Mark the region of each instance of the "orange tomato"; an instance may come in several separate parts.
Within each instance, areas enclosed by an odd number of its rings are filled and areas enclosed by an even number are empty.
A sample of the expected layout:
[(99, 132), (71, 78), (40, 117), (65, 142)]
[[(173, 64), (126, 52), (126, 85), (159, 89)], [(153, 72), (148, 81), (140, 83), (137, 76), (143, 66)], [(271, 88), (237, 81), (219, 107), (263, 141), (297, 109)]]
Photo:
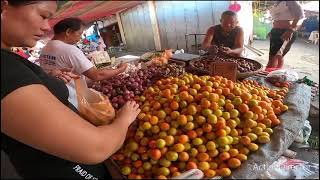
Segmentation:
[(170, 89), (166, 89), (162, 91), (163, 98), (164, 97), (169, 98), (171, 96), (171, 92)]
[(280, 115), (282, 111), (281, 111), (280, 107), (278, 107), (274, 109), (274, 113), (277, 115)]
[(141, 160), (136, 160), (138, 161), (133, 162), (133, 166), (136, 168), (142, 167), (143, 163)]
[(262, 107), (258, 106), (255, 106), (251, 108), (254, 113), (258, 114), (262, 113)]
[(249, 109), (248, 105), (247, 105), (243, 103), (239, 105), (239, 111), (243, 113), (250, 111), (249, 110)]
[(198, 160), (202, 162), (210, 160), (209, 159), (209, 155), (206, 153), (200, 152), (202, 153), (200, 153), (196, 156)]
[(240, 140), (241, 143), (245, 145), (249, 145), (251, 143), (251, 139), (247, 136), (242, 136)]
[(215, 88), (215, 93), (218, 93), (216, 94), (221, 95), (223, 91), (221, 88), (217, 88), (216, 90)]
[(226, 103), (225, 105), (225, 109), (228, 111), (232, 110), (233, 108), (234, 110), (234, 105), (231, 103)]
[(272, 121), (272, 125), (276, 126), (280, 124), (281, 123), (279, 119), (273, 119)]
[(212, 110), (216, 110), (219, 109), (219, 106), (217, 102), (212, 102), (210, 107)]
[(189, 137), (186, 135), (180, 135), (179, 138), (179, 142), (182, 144), (184, 144), (188, 142), (189, 141)]
[(274, 107), (278, 107), (282, 106), (282, 102), (279, 100), (273, 100), (272, 103), (272, 105), (276, 106)]
[(202, 98), (200, 103), (201, 107), (205, 109), (205, 108), (209, 108), (211, 105), (210, 101), (205, 98)]
[(241, 163), (242, 162), (238, 159), (236, 158), (232, 158), (228, 160), (228, 166), (231, 168), (236, 168), (240, 167)]
[(175, 101), (172, 101), (170, 104), (170, 108), (173, 110), (178, 110), (179, 108), (179, 103)]
[(225, 129), (218, 129), (215, 133), (218, 137), (222, 137), (227, 135), (227, 133)]
[(181, 100), (186, 100), (187, 99), (189, 95), (187, 91), (183, 91), (179, 93), (179, 94)]
[(187, 164), (187, 170), (194, 169), (198, 168), (197, 167), (197, 164), (195, 162), (189, 161)]
[(170, 125), (168, 123), (164, 122), (160, 124), (160, 128), (162, 131), (166, 131), (170, 129)]
[(187, 134), (190, 139), (194, 139), (198, 136), (196, 132), (197, 131), (191, 130), (187, 132)]
[(157, 116), (153, 116), (150, 118), (150, 122), (152, 125), (156, 125), (158, 122), (159, 121)]
[(229, 153), (227, 152), (223, 152), (219, 154), (219, 158), (224, 161), (230, 158), (231, 157)]
[(228, 88), (223, 88), (222, 90), (222, 94), (226, 96), (229, 94), (230, 94), (230, 89)]
[(185, 162), (189, 160), (189, 154), (186, 152), (180, 152), (179, 155), (179, 159), (180, 161), (184, 161)]
[(204, 132), (208, 133), (212, 131), (212, 125), (211, 125), (207, 123), (205, 123), (202, 127), (202, 128)]

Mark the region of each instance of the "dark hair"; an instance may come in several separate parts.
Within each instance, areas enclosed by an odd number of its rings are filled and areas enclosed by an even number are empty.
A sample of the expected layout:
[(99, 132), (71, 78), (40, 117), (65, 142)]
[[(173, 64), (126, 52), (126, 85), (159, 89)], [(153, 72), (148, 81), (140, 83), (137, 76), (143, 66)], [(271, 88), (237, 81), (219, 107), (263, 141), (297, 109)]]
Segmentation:
[[(31, 1), (25, 0), (27, 1), (21, 0), (22, 1), (18, 0), (7, 0), (9, 5), (14, 6), (24, 6), (34, 4), (41, 2), (42, 1)], [(57, 3), (59, 2), (56, 0), (56, 4)]]
[(84, 22), (81, 19), (77, 18), (68, 18), (64, 19), (58, 22), (58, 23), (54, 25), (53, 29), (55, 34), (59, 34), (65, 32), (69, 29), (71, 29), (73, 31), (77, 31), (83, 26), (85, 26)]
[(228, 11), (224, 11), (221, 16), (222, 17), (226, 15), (234, 17), (237, 17), (237, 14), (235, 12), (227, 10)]
[(17, 0), (7, 0), (9, 5), (14, 6), (23, 6), (37, 3), (40, 1), (25, 1), (21, 0), (23, 1)]

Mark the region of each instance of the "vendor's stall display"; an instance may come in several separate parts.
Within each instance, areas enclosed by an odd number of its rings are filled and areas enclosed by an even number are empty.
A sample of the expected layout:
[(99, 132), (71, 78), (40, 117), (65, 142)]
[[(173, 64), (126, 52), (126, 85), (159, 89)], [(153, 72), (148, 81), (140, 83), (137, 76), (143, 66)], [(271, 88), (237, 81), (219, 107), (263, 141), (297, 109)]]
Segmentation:
[(208, 75), (210, 74), (209, 70), (212, 62), (233, 62), (237, 63), (238, 67), (237, 66), (238, 71), (237, 76), (238, 79), (243, 79), (249, 77), (258, 73), (262, 70), (263, 66), (262, 64), (254, 60), (246, 58), (238, 57), (232, 57), (217, 55), (207, 55), (209, 56), (204, 56), (197, 60), (194, 60), (190, 62), (190, 67), (188, 71), (189, 72), (194, 74), (203, 75)]
[(184, 53), (176, 53), (178, 54), (173, 54), (172, 57), (172, 59), (179, 61), (182, 61), (188, 63), (190, 61), (197, 59), (201, 58), (200, 57), (199, 55)]
[(158, 66), (154, 65), (149, 67), (145, 69), (140, 69), (132, 64), (127, 67), (132, 68), (132, 69), (125, 73), (115, 77), (110, 80), (106, 80), (99, 82), (93, 84), (92, 88), (103, 93), (108, 96), (112, 103), (114, 108), (117, 109), (121, 107), (125, 102), (129, 100), (133, 100), (135, 96), (140, 96), (146, 88), (150, 86), (157, 80), (163, 77), (176, 76), (182, 75), (184, 72), (184, 67), (178, 64), (171, 63), (163, 66)]
[(279, 70), (273, 71), (266, 76), (266, 80), (272, 84), (277, 87), (289, 87), (290, 83), (296, 82), (299, 78), (299, 77), (298, 73), (293, 70), (287, 69), (283, 69)]
[(141, 64), (136, 65), (131, 63), (128, 63), (126, 70), (122, 73), (119, 75), (124, 75), (126, 77), (131, 75), (129, 74), (131, 74), (140, 69), (141, 69)]
[(262, 64), (254, 60), (246, 58), (240, 57), (235, 57), (227, 55), (221, 50), (225, 47), (219, 47), (215, 45), (213, 45), (205, 55), (201, 56), (201, 58), (193, 60), (190, 63), (190, 67), (187, 68), (187, 71), (194, 74), (201, 75), (209, 75), (210, 73), (210, 67), (212, 62), (233, 62), (237, 63), (237, 67), (238, 71), (237, 76), (238, 79), (243, 79), (254, 75), (259, 73), (262, 70), (263, 66)]
[(214, 77), (186, 74), (178, 77), (170, 77), (156, 81), (154, 85), (147, 88), (139, 99), (139, 103), (142, 110), (135, 125), (129, 129), (124, 146), (112, 157), (120, 167), (121, 173), (129, 178), (168, 178), (175, 177), (188, 170), (196, 168), (202, 170), (206, 178), (218, 176), (229, 177), (232, 171), (240, 167), (247, 159), (250, 152), (256, 151), (260, 148), (259, 144), (269, 143), (272, 137), (273, 129), (281, 123), (278, 116), (289, 108), (283, 104), (284, 97), (288, 91), (288, 87), (278, 90), (274, 90), (261, 86), (257, 82), (250, 80), (235, 83), (219, 76)]
[(172, 50), (170, 49), (168, 50), (161, 51), (155, 52), (150, 52), (143, 54), (140, 58), (142, 62), (147, 64), (148, 65), (155, 64), (160, 66), (168, 63), (168, 61), (172, 56)]

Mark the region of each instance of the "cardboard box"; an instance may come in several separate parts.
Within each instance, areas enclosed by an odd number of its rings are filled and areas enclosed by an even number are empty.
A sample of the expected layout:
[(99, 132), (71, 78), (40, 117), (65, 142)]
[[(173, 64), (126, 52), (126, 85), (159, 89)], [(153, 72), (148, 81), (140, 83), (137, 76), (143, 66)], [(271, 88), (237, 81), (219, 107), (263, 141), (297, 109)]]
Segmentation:
[(233, 80), (231, 81), (236, 82), (237, 76), (237, 63), (233, 62), (212, 62), (210, 67), (211, 67), (209, 71), (210, 71), (210, 75), (213, 76), (218, 75), (216, 76), (221, 76), (228, 79)]

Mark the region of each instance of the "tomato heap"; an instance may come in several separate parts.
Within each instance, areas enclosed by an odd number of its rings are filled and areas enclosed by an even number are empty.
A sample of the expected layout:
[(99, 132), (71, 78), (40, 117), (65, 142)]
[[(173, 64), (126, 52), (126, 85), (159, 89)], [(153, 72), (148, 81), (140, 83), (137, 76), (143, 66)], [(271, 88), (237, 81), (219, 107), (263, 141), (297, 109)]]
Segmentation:
[(147, 88), (139, 99), (141, 111), (137, 118), (137, 126), (135, 130), (129, 131), (127, 139), (124, 145), (112, 158), (120, 165), (122, 174), (134, 179), (147, 178), (155, 178), (164, 179), (177, 176), (182, 172), (195, 168), (202, 170), (208, 179), (217, 175), (226, 177), (231, 175), (231, 170), (240, 167), (250, 153), (258, 150), (260, 144), (268, 143), (273, 132), (272, 128), (281, 123), (277, 115), (289, 109), (283, 103), (283, 99), (289, 88), (283, 88), (277, 91), (271, 90), (250, 79), (235, 83), (225, 78), (218, 76), (199, 76), (188, 74), (178, 77), (171, 77), (159, 80), (152, 86)]

